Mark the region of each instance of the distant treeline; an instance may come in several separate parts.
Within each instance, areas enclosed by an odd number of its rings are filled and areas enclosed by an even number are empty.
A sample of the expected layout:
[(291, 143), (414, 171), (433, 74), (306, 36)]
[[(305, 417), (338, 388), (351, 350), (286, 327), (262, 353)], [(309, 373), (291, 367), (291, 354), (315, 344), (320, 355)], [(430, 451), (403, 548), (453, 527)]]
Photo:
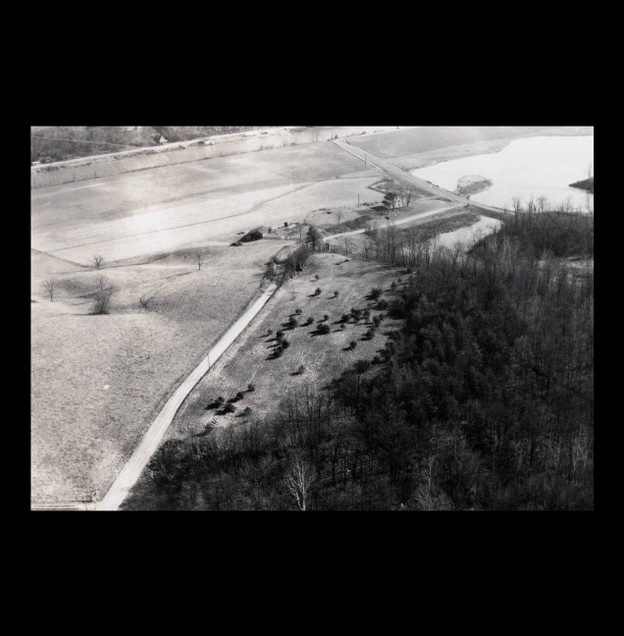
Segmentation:
[(574, 187), (584, 189), (593, 193), (594, 191), (594, 177), (590, 177), (589, 179), (583, 180), (570, 184), (571, 187)]
[[(509, 220), (499, 232), (482, 241), (470, 256), (422, 243), (414, 253), (411, 274), (376, 296), (378, 305), (403, 326), (388, 333), (386, 345), (373, 360), (362, 360), (326, 387), (309, 387), (282, 397), (277, 417), (209, 432), (203, 437), (167, 442), (151, 460), (147, 477), (126, 504), (126, 508), (239, 510), (266, 509), (553, 510), (593, 509), (593, 271), (572, 269), (560, 258), (575, 252), (593, 254), (593, 216), (545, 213)], [(389, 259), (391, 249), (377, 251)]]
[(141, 127), (97, 126), (50, 126), (48, 127), (32, 127), (31, 132), (31, 161), (46, 163), (87, 156), (117, 152), (139, 147), (157, 146), (163, 137), (169, 142), (183, 141), (203, 137), (245, 131), (260, 127), (240, 126), (174, 126), (170, 127), (150, 126)]

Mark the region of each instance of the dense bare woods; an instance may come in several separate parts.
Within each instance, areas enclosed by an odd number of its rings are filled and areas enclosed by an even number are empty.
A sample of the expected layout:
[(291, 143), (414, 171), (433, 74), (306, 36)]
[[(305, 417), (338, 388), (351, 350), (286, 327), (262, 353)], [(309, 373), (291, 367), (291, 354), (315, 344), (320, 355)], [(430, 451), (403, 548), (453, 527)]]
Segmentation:
[(126, 504), (129, 508), (303, 509), (302, 493), (305, 488), (305, 509), (372, 509), (449, 510), (480, 509), (549, 510), (593, 509), (593, 270), (573, 267), (561, 257), (593, 253), (593, 216), (539, 212), (516, 216), (467, 255), (435, 248), (416, 233), (399, 234), (391, 228), (371, 235), (372, 252), (385, 262), (404, 263), (405, 252), (412, 272), (384, 291), (378, 300), (403, 327), (390, 333), (385, 347), (373, 361), (361, 361), (336, 381), (283, 397), (274, 419), (207, 433), (204, 437), (166, 443), (150, 464), (151, 476)]

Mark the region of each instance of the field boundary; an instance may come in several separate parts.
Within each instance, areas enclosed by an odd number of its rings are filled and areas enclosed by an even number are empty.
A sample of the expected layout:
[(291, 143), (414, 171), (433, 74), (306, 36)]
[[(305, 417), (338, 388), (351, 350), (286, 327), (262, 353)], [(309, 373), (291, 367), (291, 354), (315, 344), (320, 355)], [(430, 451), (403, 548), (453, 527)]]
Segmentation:
[(162, 408), (128, 461), (118, 475), (102, 500), (95, 505), (95, 510), (117, 510), (128, 495), (161, 442), (176, 414), (191, 391), (243, 332), (272, 297), (279, 287), (277, 283), (272, 282), (266, 289), (252, 299), (241, 314), (221, 336), (186, 379), (178, 386)]

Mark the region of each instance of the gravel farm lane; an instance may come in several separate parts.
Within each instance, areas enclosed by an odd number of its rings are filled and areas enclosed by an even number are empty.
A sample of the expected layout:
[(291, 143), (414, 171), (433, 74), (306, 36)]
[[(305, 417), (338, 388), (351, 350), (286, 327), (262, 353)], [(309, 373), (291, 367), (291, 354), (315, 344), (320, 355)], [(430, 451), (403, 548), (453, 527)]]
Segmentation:
[(264, 292), (249, 305), (243, 313), (230, 327), (190, 375), (186, 378), (169, 399), (150, 427), (131, 457), (123, 468), (102, 500), (94, 505), (94, 510), (117, 510), (139, 478), (142, 472), (162, 440), (175, 415), (185, 399), (198, 382), (202, 378), (242, 332), (270, 299), (278, 287), (272, 282)]

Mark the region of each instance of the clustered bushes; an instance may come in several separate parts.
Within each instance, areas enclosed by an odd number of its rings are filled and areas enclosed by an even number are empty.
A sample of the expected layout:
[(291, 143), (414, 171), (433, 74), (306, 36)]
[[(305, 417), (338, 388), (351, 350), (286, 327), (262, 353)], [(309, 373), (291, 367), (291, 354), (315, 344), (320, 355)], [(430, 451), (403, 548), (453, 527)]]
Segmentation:
[(302, 245), (293, 251), (286, 259), (284, 265), (285, 269), (285, 273), (288, 277), (294, 275), (302, 271), (304, 266), (312, 252), (310, 248), (306, 245)]

